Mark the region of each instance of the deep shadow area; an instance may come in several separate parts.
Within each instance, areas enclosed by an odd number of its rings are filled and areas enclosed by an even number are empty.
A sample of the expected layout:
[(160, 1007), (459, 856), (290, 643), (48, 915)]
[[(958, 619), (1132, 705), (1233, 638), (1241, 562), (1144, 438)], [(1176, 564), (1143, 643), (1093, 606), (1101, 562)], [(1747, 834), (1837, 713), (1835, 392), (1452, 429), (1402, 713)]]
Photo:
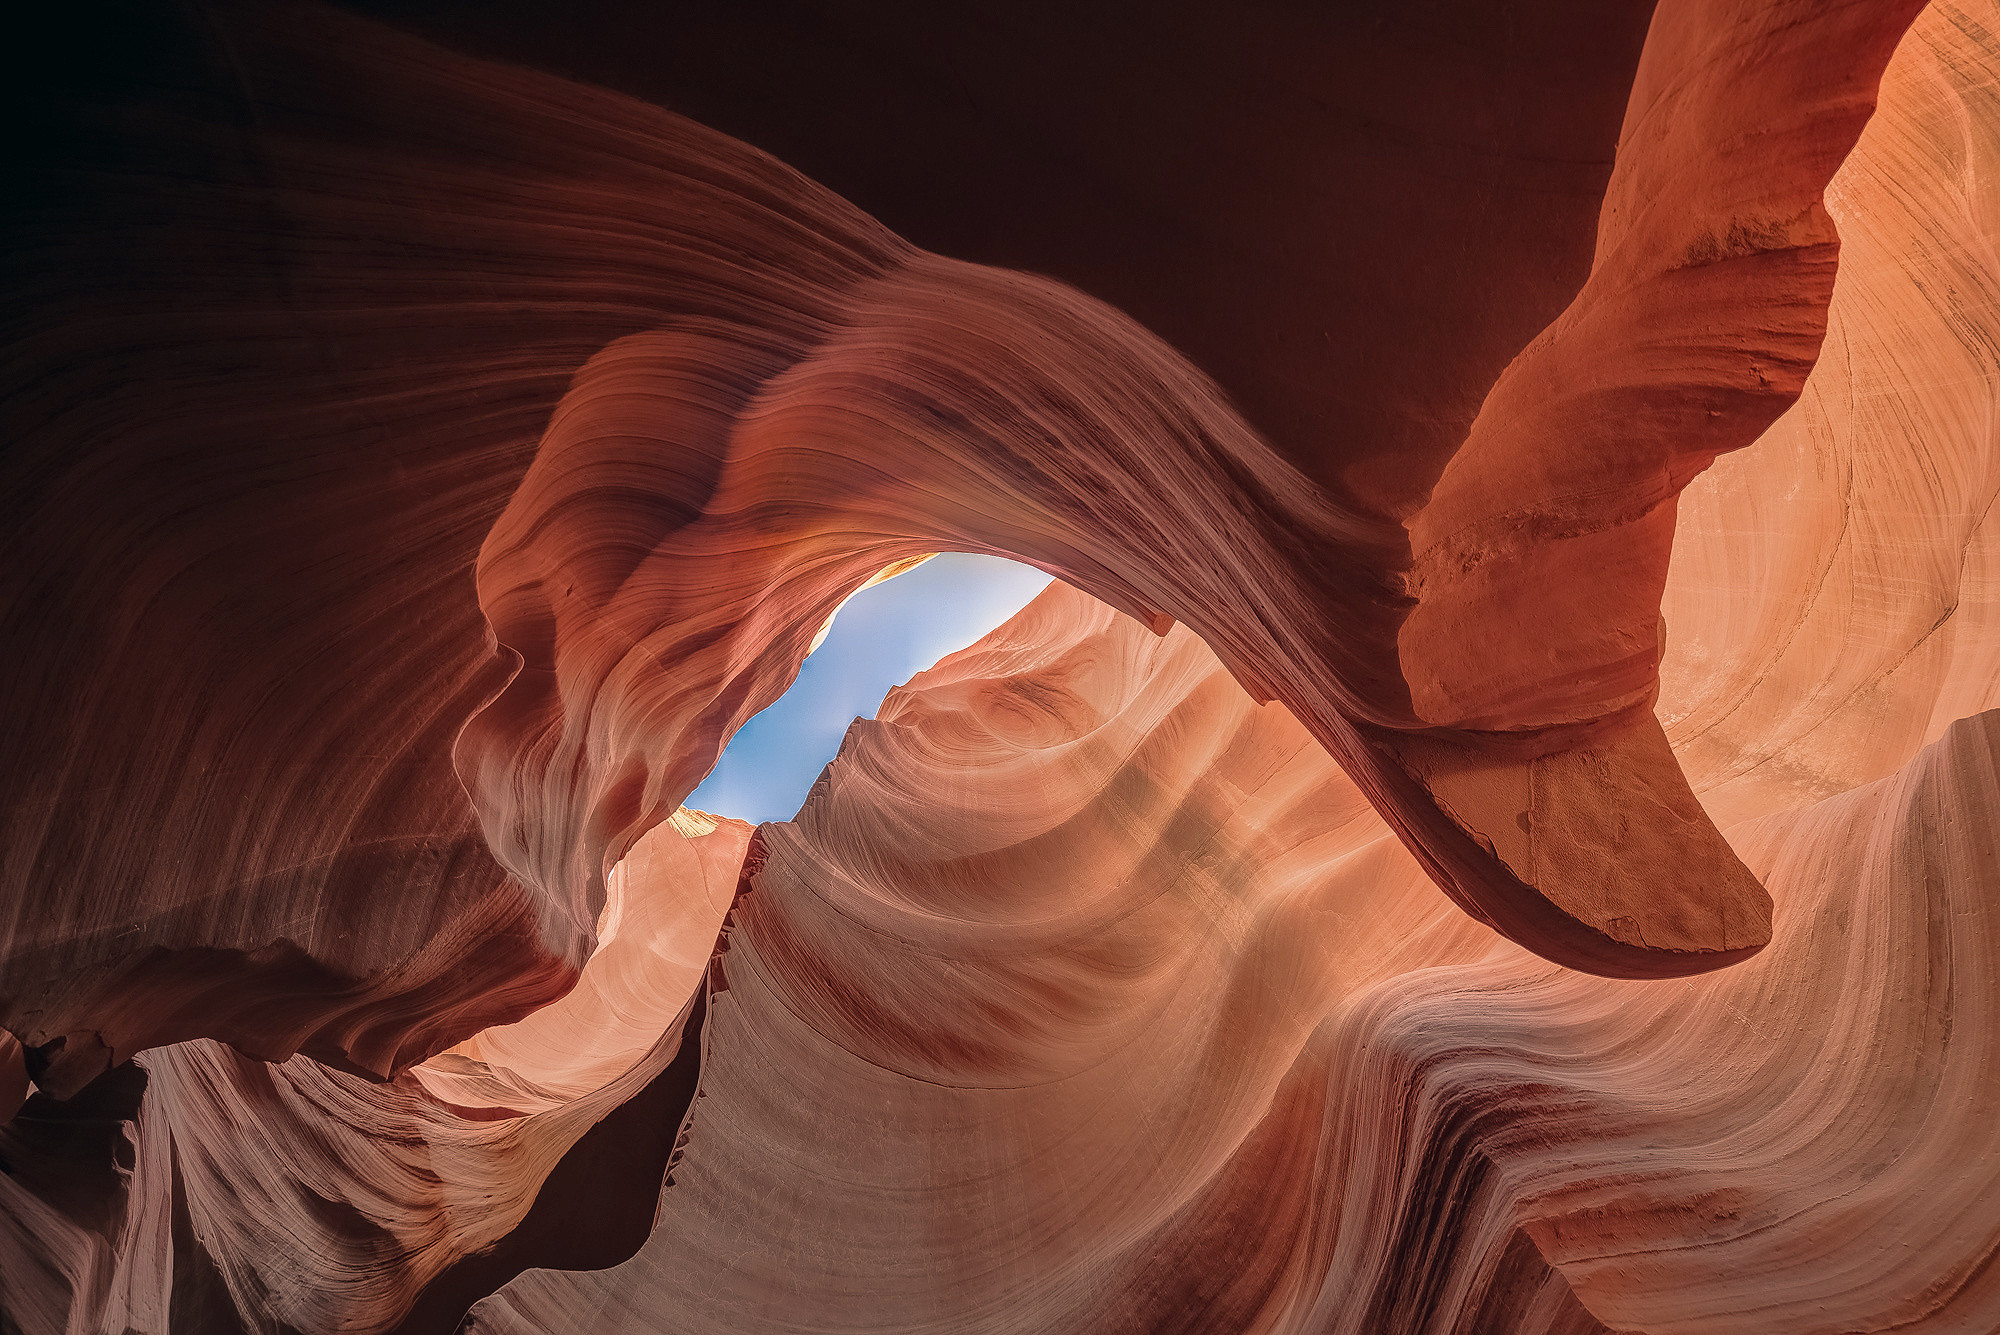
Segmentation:
[[(1345, 441), (1391, 440), (1417, 467), (1352, 478), (1364, 502), (1403, 501), (1460, 441), (1499, 370), (1572, 298), (1588, 270), (1601, 200), (1653, 0), (1562, 0), (1531, 6), (1475, 0), (1331, 0), (1326, 4), (1103, 0), (973, 0), (941, 6), (906, 0), (579, 0), (342, 0), (346, 8), (387, 20), (453, 49), (539, 68), (661, 104), (772, 153), (924, 247), (963, 259), (1052, 275), (1120, 307), (1191, 356), (1288, 455), (1334, 453), (1316, 468), (1333, 481)], [(1454, 328), (1448, 346), (1435, 336), (1442, 317)]]
[(675, 1142), (698, 1089), (707, 991), (697, 992), (674, 1060), (639, 1092), (599, 1121), (566, 1153), (540, 1189), (527, 1216), (492, 1249), (461, 1259), (426, 1286), (413, 1309), (396, 1328), (393, 1335), (450, 1335), (460, 1327), (471, 1307), (528, 1269), (593, 1270), (609, 1268), (630, 1258), (649, 1237)]

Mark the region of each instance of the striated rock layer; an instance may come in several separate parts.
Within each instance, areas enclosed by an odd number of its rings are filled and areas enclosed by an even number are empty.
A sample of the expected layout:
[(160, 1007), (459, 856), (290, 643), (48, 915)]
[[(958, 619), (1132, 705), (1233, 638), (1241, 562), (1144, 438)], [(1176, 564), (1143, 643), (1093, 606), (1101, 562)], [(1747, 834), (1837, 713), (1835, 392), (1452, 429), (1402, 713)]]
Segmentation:
[[(689, 792), (735, 726), (782, 690), (824, 616), (882, 566), (945, 546), (1032, 561), (1156, 627), (1185, 620), (1255, 694), (1281, 699), (1336, 756), (1462, 908), (1549, 957), (1607, 974), (1676, 974), (1737, 960), (1764, 940), (1767, 902), (1697, 807), (1649, 713), (1672, 496), (1718, 452), (1747, 444), (1795, 395), (1820, 341), (1836, 246), (1818, 198), (1872, 107), (1876, 80), (1915, 0), (1831, 7), (1804, 0), (1671, 0), (1657, 12), (1627, 100), (1581, 80), (1582, 138), (1617, 139), (1589, 278), (1459, 434), (1412, 452), (1395, 433), (1259, 437), (1204, 375), (1129, 319), (1061, 284), (927, 256), (772, 159), (666, 112), (550, 78), (471, 62), (318, 10), (226, 7), (189, 26), (152, 7), (129, 16), (123, 68), (63, 72), (66, 54), (22, 76), (33, 139), (8, 245), (21, 264), (7, 320), (7, 635), (21, 669), (8, 700), (0, 1015), (43, 1087), (64, 1095), (138, 1049), (207, 1035), (268, 1061), (298, 1053), (378, 1078), (561, 995), (588, 954), (609, 868)], [(1454, 304), (1433, 308), (1401, 355), (1427, 360), (1462, 330), (1479, 334), (1453, 374), (1493, 361), (1493, 329)], [(1464, 229), (1451, 212), (1402, 229), (1411, 268)], [(1548, 220), (1578, 250), (1591, 228), (1572, 181)], [(1670, 888), (1619, 874), (1670, 856), (1686, 869)], [(1525, 63), (1467, 86), (1540, 87)]]
[[(0, 1293), (9, 1331), (324, 1331), (452, 1329), (469, 1304), (530, 1264), (604, 1265), (631, 1253), (651, 1222), (657, 1189), (694, 1090), (698, 1029), (706, 1001), (697, 993), (750, 840), (749, 826), (683, 813), (637, 847), (615, 875), (597, 950), (569, 995), (518, 1024), (496, 1028), (384, 1085), (298, 1058), (268, 1065), (207, 1039), (150, 1050), (65, 1103), (36, 1094), (0, 1132)], [(536, 1205), (546, 1182), (557, 1197)]]
[[(1708, 823), (1650, 713), (1675, 495), (1720, 452), (1749, 444), (1798, 394), (1822, 337), (1838, 242), (1818, 197), (1871, 109), (1875, 77), (1915, 7), (1688, 3), (1655, 15), (1604, 202), (1592, 275), (1574, 301), (1501, 375), (1457, 453), (1437, 462), (1426, 501), (1384, 517), (1348, 487), (1316, 485), (1331, 452), (1360, 464), (1388, 443), (1363, 439), (1273, 450), (1248, 430), (1204, 377), (1117, 314), (1044, 281), (906, 253), (807, 312), (695, 319), (618, 341), (580, 370), (480, 560), (480, 597), (512, 679), (461, 734), (455, 755), (493, 848), (516, 877), (558, 902), (591, 902), (606, 867), (693, 788), (733, 728), (780, 693), (824, 617), (878, 569), (940, 547), (1008, 554), (1045, 568), (1159, 629), (1185, 621), (1256, 696), (1281, 700), (1343, 764), (1446, 891), (1474, 916), (1550, 958), (1605, 975), (1663, 977), (1743, 959), (1768, 933), (1769, 900)], [(1669, 886), (1630, 874), (1671, 857), (1683, 871)]]
[(1804, 805), (1890, 773), (1957, 719), (2000, 705), (2000, 511), (2000, 450), (1995, 450), (1995, 348), (2000, 345), (2000, 200), (1993, 169), (2000, 156), (1995, 10), (1984, 4), (1933, 4), (1885, 74), (1879, 114), (1827, 193), (1844, 245), (1827, 346), (1798, 405), (1751, 449), (1722, 460), (1684, 493), (1672, 574), (1662, 607), (1670, 633), (1660, 710), (1678, 755), (1710, 811), (1724, 823), (1779, 806)]
[[(1773, 945), (1753, 961), (1701, 979), (1632, 985), (1555, 970), (1437, 914), (1412, 863), (1288, 717), (1238, 697), (1183, 630), (1158, 643), (1062, 590), (896, 696), (850, 742), (795, 825), (768, 831), (771, 858), (744, 902), (687, 1155), (641, 1255), (602, 1275), (527, 1275), (478, 1308), (477, 1330), (644, 1329), (663, 1310), (689, 1330), (738, 1330), (744, 1317), (820, 1330), (1979, 1332), (2000, 1328), (2000, 1162), (1982, 1132), (1994, 1106), (2000, 724), (1988, 637), (2000, 593), (1985, 571), (1992, 451), (1994, 215), (1977, 164), (1994, 161), (2000, 16), (1989, 4), (1930, 9), (1883, 80), (1883, 108), (1830, 192), (1849, 244), (1831, 318), (1843, 341), (1767, 440), (1701, 483), (1678, 521), (1664, 701), (1699, 788), (1779, 905)], [(809, 1106), (779, 1072), (820, 1070)]]
[[(30, 160), (8, 332), (7, 631), (17, 651), (0, 875), (0, 1325), (11, 1331), (451, 1331), (473, 1303), (476, 1330), (1789, 1332), (2000, 1329), (2000, 1163), (1979, 1134), (1994, 1107), (2000, 582), (1992, 569), (1995, 81), (2000, 11), (1936, 3), (1882, 70), (1915, 5), (1668, 0), (1619, 87), (1623, 129), (1588, 210), (1569, 181), (1530, 269), (1596, 235), (1568, 290), (1544, 273), (1525, 348), (1444, 304), (1397, 318), (1386, 360), (1432, 351), (1485, 399), (1445, 405), (1421, 431), (1315, 436), (1268, 382), (1242, 401), (1123, 314), (1061, 283), (923, 253), (770, 158), (654, 107), (444, 53), (321, 10), (224, 10), (199, 30), (149, 16), (148, 78), (64, 84), (32, 114), (71, 137)], [(756, 830), (679, 806), (738, 725), (782, 690), (838, 601), (883, 570), (940, 547), (1015, 555), (1068, 580), (859, 723), (796, 821)], [(1449, 210), (1401, 238), (1418, 259), (1450, 241)]]
[(1989, 891), (2000, 864), (1990, 812), (2000, 784), (2000, 712), (1961, 722), (1894, 776), (1812, 806), (1735, 826), (1731, 837), (1783, 905), (1774, 946), (1754, 961), (1697, 981), (1620, 984), (1548, 966), (1447, 912), (1359, 794), (1280, 708), (1254, 706), (1183, 629), (1161, 641), (1068, 590), (1053, 589), (1001, 632), (892, 695), (879, 722), (860, 724), (795, 825), (767, 827), (769, 859), (739, 909), (686, 1155), (640, 1256), (600, 1275), (529, 1274), (477, 1309), (477, 1331), (638, 1330), (670, 1311), (678, 1331), (737, 1331), (745, 1320), (822, 1331), (1655, 1331), (1987, 1330), (2000, 1322), (2000, 1164), (1979, 1133), (1994, 1104), (2000, 933)]

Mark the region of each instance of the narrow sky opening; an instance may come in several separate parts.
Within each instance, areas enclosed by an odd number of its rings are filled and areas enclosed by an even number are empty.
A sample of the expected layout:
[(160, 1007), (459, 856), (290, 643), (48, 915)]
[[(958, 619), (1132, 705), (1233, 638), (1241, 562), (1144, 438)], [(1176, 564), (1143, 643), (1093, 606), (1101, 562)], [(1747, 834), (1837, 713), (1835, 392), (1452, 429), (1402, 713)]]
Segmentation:
[(736, 733), (713, 771), (685, 802), (688, 807), (758, 823), (791, 820), (856, 717), (873, 717), (887, 692), (949, 654), (970, 645), (1015, 614), (1045, 588), (1051, 577), (1032, 567), (990, 556), (946, 552), (903, 574), (858, 593), (842, 607), (823, 643), (807, 658), (790, 690)]

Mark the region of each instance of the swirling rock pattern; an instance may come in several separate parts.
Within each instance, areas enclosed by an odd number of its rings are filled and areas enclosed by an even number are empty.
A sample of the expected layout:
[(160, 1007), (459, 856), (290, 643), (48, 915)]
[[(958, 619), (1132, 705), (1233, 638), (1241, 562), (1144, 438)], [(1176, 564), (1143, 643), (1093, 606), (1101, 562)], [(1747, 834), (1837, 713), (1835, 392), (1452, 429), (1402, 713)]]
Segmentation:
[(1990, 166), (2000, 153), (2000, 120), (1992, 109), (1995, 22), (1989, 6), (1935, 4), (1884, 76), (1884, 107), (1827, 194), (1844, 249), (1827, 346), (1799, 404), (1750, 450), (1724, 459), (1688, 489), (1663, 609), (1669, 632), (1661, 710), (1677, 754), (1719, 821), (1815, 801), (1893, 772), (1955, 720), (2000, 705), (1994, 595), (2000, 456), (1993, 450), (1996, 240), (2000, 217)]
[[(1470, 121), (1438, 197), (1346, 266), (1413, 273), (1493, 200), (1491, 280), (1384, 318), (1380, 346), (1315, 387), (1225, 344), (1255, 305), (1155, 281), (1146, 314), (1204, 366), (1074, 286), (923, 252), (771, 158), (653, 106), (448, 54), (326, 10), (224, 8), (194, 28), (143, 13), (148, 76), (54, 80), (9, 236), (27, 262), (8, 313), (7, 629), (21, 669), (6, 708), (6, 891), (0, 906), (0, 1326), (12, 1331), (448, 1331), (523, 1331), (776, 1326), (829, 1331), (1785, 1332), (2000, 1329), (2000, 1162), (1978, 1138), (1994, 1102), (2000, 582), (1993, 567), (1994, 162), (2000, 14), (1978, 5), (1906, 1), (1666, 0), (1638, 48), (1634, 6), (1590, 7), (1633, 55), (1551, 84), (1547, 123)], [(942, 547), (1026, 558), (1069, 581), (859, 723), (796, 822), (751, 829), (679, 806), (738, 724), (783, 690), (838, 601), (883, 570)], [(1540, 77), (1498, 41), (1472, 41), (1423, 122)], [(1382, 76), (1353, 95), (1391, 143), (1414, 123), (1410, 89)], [(1561, 143), (1586, 155), (1503, 190), (1464, 161), (1525, 162)], [(1401, 70), (1435, 57), (1380, 24), (1347, 58)], [(1408, 198), (1400, 168), (1356, 172), (1355, 208)], [(1277, 331), (1322, 321), (1262, 278)], [(1099, 265), (1107, 291), (1147, 286), (1144, 258)], [(1546, 5), (1528, 32), (1586, 20)]]
[[(477, 1329), (635, 1328), (669, 1305), (691, 1329), (730, 1329), (746, 1310), (820, 1329), (1685, 1331), (1990, 1330), (2000, 1325), (2000, 1164), (1979, 1133), (1993, 1102), (1993, 794), (2000, 716), (1952, 712), (1991, 703), (1993, 587), (1983, 568), (1993, 383), (1990, 303), (1995, 224), (1968, 164), (1991, 159), (1996, 28), (1991, 7), (1934, 6), (1884, 78), (1884, 107), (1831, 192), (1849, 245), (1832, 319), (1844, 342), (1766, 444), (1704, 483), (1679, 518), (1666, 698), (1699, 784), (1781, 906), (1773, 946), (1754, 961), (1697, 981), (1616, 985), (1565, 973), (1428, 920), (1407, 863), (1352, 868), (1376, 827), (1323, 812), (1303, 825), (1324, 841), (1290, 846), (1266, 816), (1287, 784), (1285, 719), (1266, 724), (1260, 753), (1248, 705), (1194, 707), (1204, 676), (1157, 647), (1151, 692), (1097, 685), (1137, 642), (1135, 628), (1108, 626), (1067, 655), (1020, 652), (1052, 634), (1020, 623), (913, 685), (856, 734), (746, 900), (715, 1065), (660, 1232), (636, 1260), (600, 1276), (529, 1275), (480, 1307)], [(800, 1119), (770, 1067), (812, 1061), (853, 1109), (823, 1175), (774, 1174), (757, 1148)], [(1165, 868), (1128, 880), (1038, 843), (1101, 820)], [(932, 768), (988, 773), (1010, 801), (941, 797)], [(1746, 598), (1839, 620), (1840, 633), (1744, 613)], [(1117, 985), (1145, 997), (1149, 984), (1183, 1005), (1092, 1004)], [(844, 970), (856, 958), (876, 977), (945, 981), (856, 989)], [(1020, 1050), (1071, 1057), (1067, 1069), (1005, 1062)], [(916, 832), (986, 830), (936, 851)], [(1303, 929), (1286, 915), (1310, 905), (1340, 921)], [(1054, 779), (1093, 760), (1116, 779)], [(974, 1013), (931, 1025), (953, 993)], [(1009, 937), (1011, 904), (1040, 945)], [(1314, 942), (1303, 967), (1272, 946)], [(1097, 1086), (1093, 1060), (1130, 1065)], [(1278, 834), (1239, 861), (1234, 842)], [(1322, 766), (1320, 802), (1345, 786)]]
[[(546, 1182), (572, 1201), (566, 1236), (536, 1236), (535, 1260), (584, 1266), (620, 1259), (641, 1238), (692, 1090), (697, 1049), (682, 1042), (706, 1003), (696, 996), (723, 916), (734, 897), (750, 828), (684, 812), (637, 847), (615, 877), (598, 950), (570, 995), (518, 1024), (496, 1028), (384, 1085), (300, 1057), (269, 1065), (207, 1039), (150, 1050), (65, 1104), (37, 1094), (0, 1133), (0, 1276), (10, 1330), (334, 1331), (451, 1329), (471, 1300), (523, 1269), (517, 1236)], [(600, 1121), (633, 1122), (621, 1104), (648, 1120), (614, 1126), (616, 1142), (565, 1158)], [(639, 1235), (617, 1242), (616, 1230), (636, 1207)], [(500, 1245), (501, 1271), (479, 1257)], [(574, 1180), (550, 1179), (562, 1162)], [(587, 1171), (601, 1157), (610, 1173)]]
[[(1875, 77), (1915, 7), (1684, 4), (1656, 16), (1600, 220), (1598, 262), (1574, 304), (1510, 366), (1423, 505), (1387, 524), (1347, 491), (1313, 485), (1327, 459), (1267, 449), (1192, 368), (1117, 315), (1054, 285), (911, 254), (834, 294), (819, 327), (783, 312), (694, 321), (620, 341), (581, 370), (480, 560), (481, 597), (512, 680), (461, 735), (457, 759), (494, 848), (516, 877), (558, 901), (588, 905), (623, 848), (688, 794), (734, 727), (782, 691), (813, 629), (875, 570), (939, 546), (1016, 555), (1156, 626), (1185, 621), (1257, 695), (1281, 699), (1348, 768), (1441, 884), (1475, 916), (1553, 959), (1613, 976), (1699, 972), (1753, 953), (1768, 933), (1768, 899), (1708, 823), (1648, 710), (1657, 682), (1657, 610), (1678, 491), (1719, 452), (1748, 444), (1798, 394), (1821, 338), (1837, 243), (1818, 197), (1872, 106)], [(1670, 887), (1619, 873), (1671, 857), (1684, 869)], [(1733, 126), (1766, 124), (1756, 155)], [(1332, 447), (1364, 461), (1381, 440)]]
[(1053, 590), (1012, 625), (891, 697), (879, 722), (860, 724), (795, 825), (769, 827), (770, 859), (741, 908), (688, 1148), (652, 1239), (634, 1261), (597, 1275), (527, 1275), (477, 1309), (481, 1332), (643, 1328), (662, 1311), (688, 1331), (739, 1330), (744, 1318), (812, 1330), (1792, 1331), (1989, 1329), (2000, 1317), (1989, 1261), (2000, 1249), (2000, 1157), (1971, 1147), (1995, 1098), (1996, 928), (1989, 890), (2000, 855), (1986, 811), (2000, 781), (2000, 713), (1961, 721), (1896, 775), (1816, 805), (1735, 826), (1731, 837), (1784, 905), (1774, 946), (1753, 962), (1697, 981), (1619, 984), (1549, 967), (1447, 913), (1353, 787), (1280, 709), (1253, 706), (1185, 630), (1160, 641), (1067, 590)]
[[(929, 258), (771, 159), (665, 113), (521, 71), (496, 71), (315, 11), (253, 10), (182, 31), (144, 14), (146, 79), (71, 81), (30, 105), (47, 142), (11, 244), (30, 264), (12, 308), (10, 569), (25, 572), (8, 627), (24, 669), (10, 712), (4, 1015), (46, 1087), (65, 1094), (131, 1051), (205, 1034), (272, 1061), (295, 1051), (378, 1077), (557, 995), (576, 977), (616, 858), (673, 811), (736, 723), (782, 689), (825, 613), (884, 564), (945, 545), (1027, 558), (1153, 624), (1185, 619), (1258, 694), (1282, 699), (1343, 762), (1462, 906), (1552, 957), (1609, 973), (1677, 973), (1734, 960), (1762, 940), (1764, 897), (1708, 827), (1645, 713), (1651, 613), (1667, 550), (1659, 533), (1597, 603), (1605, 618), (1493, 638), (1457, 598), (1432, 534), (1486, 532), (1477, 497), (1519, 507), (1481, 478), (1516, 450), (1476, 423), (1460, 454), (1430, 452), (1393, 501), (1345, 478), (1400, 450), (1396, 437), (1259, 439), (1197, 370), (1124, 317), (1059, 285)], [(1624, 449), (1641, 475), (1701, 385), (1726, 398), (1644, 509), (1653, 515), (1714, 451), (1746, 444), (1787, 399), (1819, 335), (1832, 246), (1814, 202), (1868, 112), (1878, 71), (1913, 8), (1680, 0), (1656, 16), (1606, 205), (1596, 277), (1497, 391), (1535, 401), (1542, 447), (1591, 452), (1601, 422), (1561, 392), (1571, 324), (1635, 319), (1660, 282), (1709, 294), (1664, 308), (1702, 331), (1658, 367), (1650, 344), (1599, 365), (1622, 426), (1666, 413)], [(1445, 666), (1427, 607), (1444, 637), (1470, 634), (1509, 704), (1434, 706)], [(1673, 847), (1691, 871), (1676, 895), (1607, 893), (1606, 870)], [(1786, 105), (1782, 151), (1733, 168), (1731, 124)], [(1543, 582), (1512, 538), (1478, 557), (1480, 588)], [(825, 527), (808, 536), (781, 524), (792, 482), (815, 485)], [(1678, 173), (1706, 183), (1684, 213), (1636, 208)], [(488, 659), (461, 580), (481, 541), (480, 598), (501, 654)], [(1560, 549), (1568, 519), (1523, 529), (1539, 560)], [(1623, 493), (1592, 498), (1615, 528), (1638, 502)], [(699, 653), (665, 626), (711, 626)], [(1744, 364), (1788, 368), (1743, 389)], [(1426, 329), (1475, 327), (1443, 309)]]

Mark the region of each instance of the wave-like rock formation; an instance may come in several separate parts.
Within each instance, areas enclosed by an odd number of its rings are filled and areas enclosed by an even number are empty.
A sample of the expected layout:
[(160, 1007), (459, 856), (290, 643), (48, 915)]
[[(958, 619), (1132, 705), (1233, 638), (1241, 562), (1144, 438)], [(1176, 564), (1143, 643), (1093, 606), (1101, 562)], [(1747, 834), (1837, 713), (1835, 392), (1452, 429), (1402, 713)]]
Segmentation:
[[(884, 564), (943, 545), (1020, 556), (1153, 624), (1185, 620), (1257, 694), (1283, 700), (1349, 768), (1447, 891), (1477, 916), (1551, 957), (1607, 973), (1678, 973), (1739, 959), (1764, 939), (1765, 899), (1698, 810), (1648, 712), (1671, 496), (1717, 451), (1747, 444), (1795, 395), (1820, 336), (1836, 246), (1817, 199), (1871, 108), (1878, 71), (1915, 6), (1674, 0), (1653, 18), (1582, 292), (1506, 372), (1456, 450), (1409, 451), (1393, 436), (1259, 438), (1201, 373), (1131, 321), (1061, 285), (925, 256), (774, 161), (679, 118), (552, 79), (468, 62), (320, 12), (261, 8), (183, 27), (141, 10), (125, 70), (23, 74), (41, 150), (9, 237), (26, 270), (11, 304), (7, 569), (21, 572), (7, 629), (22, 670), (9, 706), (3, 1016), (47, 1087), (64, 1094), (137, 1049), (207, 1035), (271, 1061), (296, 1051), (378, 1077), (561, 993), (587, 954), (609, 867), (692, 788), (734, 725), (782, 690), (824, 616)], [(1615, 873), (1671, 854), (1688, 870), (1673, 888)], [(1569, 566), (1593, 591), (1565, 611), (1547, 596)], [(1436, 310), (1413, 357), (1469, 323)], [(462, 582), (480, 544), (480, 598), (498, 658)], [(1398, 500), (1351, 481), (1395, 462)], [(1595, 552), (1629, 529), (1623, 565)], [(1475, 661), (1486, 693), (1453, 683)]]
[[(1184, 621), (1261, 697), (1281, 700), (1344, 763), (1441, 885), (1479, 919), (1557, 961), (1621, 977), (1688, 974), (1744, 958), (1767, 939), (1769, 900), (1706, 820), (1654, 720), (1660, 604), (1678, 491), (1720, 452), (1749, 444), (1798, 394), (1822, 338), (1838, 243), (1819, 197), (1871, 108), (1879, 68), (1916, 7), (1684, 3), (1661, 10), (1641, 60), (1597, 230), (1597, 260), (1576, 300), (1503, 372), (1458, 450), (1425, 479), (1427, 500), (1384, 517), (1348, 488), (1316, 484), (1334, 456), (1359, 469), (1389, 441), (1317, 441), (1289, 452), (1253, 437), (1203, 376), (1120, 316), (1052, 284), (916, 254), (892, 255), (830, 292), (795, 283), (789, 309), (691, 319), (608, 346), (579, 372), (480, 560), (481, 600), (513, 677), (461, 735), (456, 756), (493, 848), (516, 877), (560, 903), (589, 902), (624, 847), (691, 792), (733, 728), (780, 693), (824, 617), (877, 569), (939, 547), (997, 552), (1042, 566), (1157, 628)], [(1630, 874), (1671, 857), (1682, 872), (1669, 886)]]
[(1990, 5), (1932, 5), (1884, 77), (1883, 107), (1826, 197), (1842, 237), (1841, 273), (1825, 349), (1800, 402), (1750, 449), (1723, 459), (1683, 494), (1679, 537), (1662, 610), (1669, 630), (1661, 708), (1676, 754), (1719, 822), (1819, 800), (1889, 774), (1956, 720), (2000, 705), (2000, 509), (2000, 454), (1994, 447), (1996, 345), (2000, 347), (2000, 206), (1991, 165), (2000, 160), (2000, 122), (1992, 103), (1998, 25)]
[[(14, 671), (0, 717), (0, 1331), (355, 1332), (628, 1330), (1376, 1332), (1985, 1332), (2000, 1328), (2000, 1162), (1981, 1138), (1995, 1098), (2000, 542), (1995, 533), (2000, 13), (1990, 1), (1666, 0), (1444, 14), (1463, 41), (1420, 40), (1388, 10), (1329, 22), (1344, 63), (1341, 236), (1377, 244), (1303, 254), (1290, 194), (1161, 187), (1150, 151), (1134, 154), (1131, 213), (1175, 217), (1228, 264), (1199, 276), (1169, 250), (1086, 257), (1065, 282), (927, 252), (760, 151), (640, 101), (444, 51), (325, 8), (130, 9), (123, 44), (48, 43), (16, 81), (30, 142), (6, 218), (4, 623)], [(859, 722), (796, 821), (757, 829), (681, 807), (737, 726), (782, 692), (841, 599), (888, 569), (942, 548), (1015, 556), (1065, 581)], [(1222, 10), (1165, 16), (1132, 71), (1213, 37), (1218, 69), (1261, 78), (1222, 34), (1265, 21)], [(1005, 82), (971, 9), (945, 64)], [(1290, 180), (1300, 163), (1240, 146), (1239, 186)], [(1118, 146), (1091, 122), (1077, 152), (1102, 163)], [(1393, 311), (1316, 298), (1406, 291)]]
[(1055, 587), (1013, 623), (890, 697), (879, 721), (860, 724), (795, 824), (766, 827), (768, 860), (738, 909), (686, 1152), (640, 1256), (608, 1272), (527, 1275), (476, 1310), (479, 1332), (640, 1329), (669, 1312), (677, 1330), (954, 1331), (1672, 1332), (1981, 1331), (2000, 1327), (2000, 1159), (1979, 1144), (1996, 1091), (2000, 843), (1985, 813), (2000, 794), (2000, 712), (1960, 721), (1895, 775), (1816, 805), (1735, 826), (1733, 840), (1784, 906), (1772, 947), (1750, 963), (1697, 980), (1637, 984), (1588, 978), (1502, 945), (1444, 905), (1359, 793), (1284, 710), (1252, 703), (1185, 629), (1163, 640), (1072, 591)]
[[(698, 1049), (682, 1040), (707, 1003), (697, 994), (720, 923), (736, 894), (750, 829), (687, 812), (635, 849), (614, 879), (597, 950), (573, 992), (523, 1022), (490, 1030), (385, 1086), (301, 1057), (270, 1065), (206, 1039), (150, 1050), (63, 1104), (37, 1097), (0, 1132), (0, 1286), (11, 1331), (388, 1330), (415, 1311), (416, 1329), (450, 1329), (468, 1304), (532, 1263), (602, 1265), (623, 1257), (641, 1240), (693, 1090)], [(559, 1162), (567, 1169), (557, 1219), (523, 1229)], [(567, 1157), (591, 1133), (591, 1154)]]

